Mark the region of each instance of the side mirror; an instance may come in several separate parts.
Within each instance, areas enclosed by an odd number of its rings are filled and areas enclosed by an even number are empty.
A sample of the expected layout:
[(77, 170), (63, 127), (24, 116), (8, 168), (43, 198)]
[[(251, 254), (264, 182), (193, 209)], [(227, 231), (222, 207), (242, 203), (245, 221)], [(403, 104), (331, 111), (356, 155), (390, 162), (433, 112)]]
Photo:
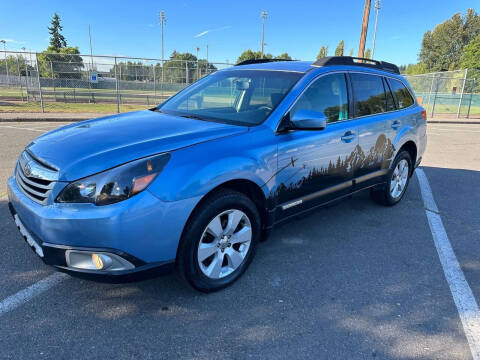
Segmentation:
[(295, 129), (308, 130), (321, 130), (326, 129), (327, 119), (323, 113), (318, 111), (309, 110), (303, 109), (299, 109), (291, 116), (290, 121)]

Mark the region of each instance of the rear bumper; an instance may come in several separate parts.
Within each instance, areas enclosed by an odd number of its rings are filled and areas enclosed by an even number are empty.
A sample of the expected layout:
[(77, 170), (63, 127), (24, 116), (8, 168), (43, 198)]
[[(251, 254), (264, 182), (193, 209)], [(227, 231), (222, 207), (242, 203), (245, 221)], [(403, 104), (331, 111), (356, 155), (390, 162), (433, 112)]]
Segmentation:
[[(135, 274), (139, 272), (164, 272), (173, 268), (179, 241), (185, 224), (198, 199), (194, 198), (171, 202), (163, 202), (147, 191), (121, 202), (105, 206), (97, 206), (90, 204), (59, 204), (41, 205), (36, 203), (23, 194), (17, 185), (15, 180), (12, 176), (8, 182), (9, 208), (13, 215), (17, 214), (18, 218), (23, 226), (31, 236), (41, 247), (44, 256), (43, 261), (47, 264), (55, 266), (61, 270), (99, 278), (113, 278)], [(64, 253), (68, 250), (107, 252), (120, 256), (134, 265), (134, 269), (109, 271), (86, 270), (69, 267)]]

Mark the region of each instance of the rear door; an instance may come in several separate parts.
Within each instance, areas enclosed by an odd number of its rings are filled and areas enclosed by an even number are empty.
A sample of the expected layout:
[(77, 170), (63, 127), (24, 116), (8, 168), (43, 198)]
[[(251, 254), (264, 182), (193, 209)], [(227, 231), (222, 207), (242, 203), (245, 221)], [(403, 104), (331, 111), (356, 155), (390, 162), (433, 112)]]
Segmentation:
[(392, 115), (390, 112), (395, 109), (391, 95), (387, 96), (383, 76), (374, 74), (367, 73), (351, 72), (350, 77), (354, 99), (354, 108), (359, 137), (359, 145), (361, 158), (356, 169), (354, 178), (355, 182), (354, 187), (358, 189), (380, 182), (387, 171), (389, 162), (392, 155), (392, 144), (387, 135), (387, 124)]

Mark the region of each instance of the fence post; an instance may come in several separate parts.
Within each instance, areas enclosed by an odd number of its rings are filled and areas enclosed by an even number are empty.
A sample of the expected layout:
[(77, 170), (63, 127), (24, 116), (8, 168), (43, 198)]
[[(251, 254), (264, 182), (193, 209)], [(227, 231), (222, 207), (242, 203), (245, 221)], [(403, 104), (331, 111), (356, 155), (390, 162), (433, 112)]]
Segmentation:
[(53, 69), (52, 61), (50, 59), (50, 66), (52, 78), (53, 87), (54, 91), (54, 95), (55, 101), (57, 100), (56, 97), (56, 90), (54, 74)]
[(433, 119), (434, 115), (434, 112), (437, 96), (439, 88), (439, 82), (440, 78), (437, 78), (436, 84), (434, 97), (432, 107), (431, 116)]
[(27, 61), (25, 57), (24, 62), (24, 63), (26, 74), (25, 80), (26, 94), (27, 102), (29, 102), (29, 98), (28, 85), (29, 87), (28, 80), (29, 77), (28, 72), (28, 66), (26, 62)]
[(38, 53), (35, 53), (36, 65), (37, 74), (37, 78), (39, 90), (40, 101), (41, 105), (42, 113), (44, 113), (44, 105), (43, 101), (42, 90), (40, 80), (39, 68), (38, 61)]
[(24, 101), (23, 88), (22, 79), (20, 71), (18, 55), (16, 57), (17, 68), (19, 79), (20, 84), (21, 88), (21, 94), (22, 102)]
[(154, 96), (156, 102), (156, 74), (155, 67), (156, 66), (152, 65), (153, 74), (154, 88)]
[(428, 99), (428, 104), (431, 105), (432, 99), (431, 99), (433, 88), (435, 76), (433, 74), (432, 79), (429, 92)]
[(186, 61), (186, 71), (185, 84), (188, 85), (189, 78), (188, 65), (188, 61)]
[(117, 74), (117, 59), (118, 58), (114, 57), (114, 65), (115, 75), (116, 83), (115, 81), (116, 87), (116, 91), (117, 113), (120, 113), (119, 102), (119, 86)]
[(468, 72), (468, 67), (465, 71), (462, 88), (462, 92), (461, 93), (459, 102), (457, 110), (457, 116), (455, 117), (459, 118), (460, 113), (461, 105), (463, 98), (463, 97), (465, 86), (466, 81)]
[(471, 87), (469, 103), (467, 113), (467, 119), (469, 119), (470, 112), (472, 99), (473, 97), (473, 93), (475, 82), (475, 78), (474, 80), (473, 78)]

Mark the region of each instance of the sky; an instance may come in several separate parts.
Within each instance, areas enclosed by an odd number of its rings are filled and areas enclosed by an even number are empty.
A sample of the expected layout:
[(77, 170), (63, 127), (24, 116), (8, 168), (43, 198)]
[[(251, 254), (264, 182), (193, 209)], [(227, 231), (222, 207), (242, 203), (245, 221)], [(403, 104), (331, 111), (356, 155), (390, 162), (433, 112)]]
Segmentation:
[[(23, 47), (30, 50), (41, 51), (47, 47), (49, 36), (47, 28), (54, 12), (58, 13), (62, 19), (63, 31), (69, 46), (78, 46), (82, 54), (89, 54), (88, 26), (91, 26), (93, 54), (130, 56), (146, 58), (161, 58), (161, 31), (158, 19), (159, 10), (165, 10), (167, 20), (165, 27), (165, 59), (174, 51), (196, 53), (196, 46), (200, 47), (199, 58), (205, 58), (207, 43), (209, 47), (209, 60), (215, 62), (234, 62), (244, 49), (260, 50), (262, 27), (260, 13), (265, 9), (268, 13), (265, 25), (265, 51), (277, 55), (287, 51), (293, 59), (314, 60), (321, 46), (328, 46), (331, 56), (340, 40), (345, 40), (345, 56), (353, 48), (356, 56), (360, 36), (364, 4), (364, 0), (294, 0), (244, 0), (238, 1), (202, 0), (126, 1), (122, 0), (44, 1), (4, 1), (0, 13), (0, 39), (6, 39), (7, 50), (17, 50)], [(375, 58), (399, 64), (416, 63), (424, 32), (459, 12), (465, 13), (466, 9), (473, 8), (480, 12), (480, 0), (382, 0), (378, 21)], [(372, 0), (366, 47), (372, 48), (375, 13)]]

